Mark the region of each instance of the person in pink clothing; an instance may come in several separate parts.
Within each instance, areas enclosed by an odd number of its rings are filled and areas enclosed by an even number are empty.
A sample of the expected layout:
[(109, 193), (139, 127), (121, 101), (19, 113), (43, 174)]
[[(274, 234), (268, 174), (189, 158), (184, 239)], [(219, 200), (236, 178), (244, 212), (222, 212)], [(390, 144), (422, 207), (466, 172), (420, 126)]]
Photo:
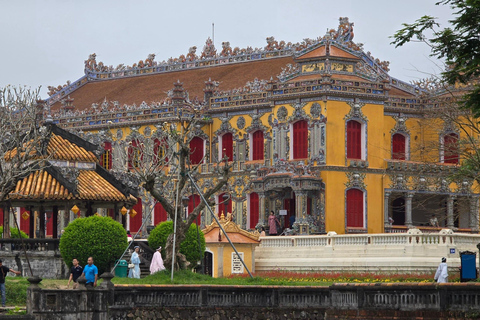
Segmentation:
[(157, 272), (165, 270), (164, 264), (163, 261), (161, 254), (161, 251), (162, 247), (159, 247), (154, 254), (150, 265), (150, 273), (153, 274)]
[(279, 220), (275, 217), (274, 212), (273, 210), (272, 210), (268, 219), (269, 229), (269, 235), (272, 236), (276, 236), (278, 231), (277, 230), (277, 223), (280, 224)]

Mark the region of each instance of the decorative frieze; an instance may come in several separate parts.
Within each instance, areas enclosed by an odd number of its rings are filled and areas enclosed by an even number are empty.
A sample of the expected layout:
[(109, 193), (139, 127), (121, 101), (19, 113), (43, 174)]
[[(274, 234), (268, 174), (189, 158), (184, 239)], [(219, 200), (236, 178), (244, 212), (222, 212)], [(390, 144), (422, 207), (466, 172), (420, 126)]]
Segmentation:
[(348, 180), (345, 184), (346, 188), (356, 188), (366, 190), (366, 185), (364, 181), (366, 175), (365, 173), (355, 172), (347, 172), (346, 175)]

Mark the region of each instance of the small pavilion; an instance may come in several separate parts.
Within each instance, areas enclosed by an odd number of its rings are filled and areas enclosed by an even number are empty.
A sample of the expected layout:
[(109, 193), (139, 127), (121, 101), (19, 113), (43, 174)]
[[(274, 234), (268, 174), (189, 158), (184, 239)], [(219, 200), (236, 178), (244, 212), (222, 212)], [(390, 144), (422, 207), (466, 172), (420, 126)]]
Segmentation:
[[(12, 191), (2, 205), (4, 213), (10, 212), (10, 208), (21, 208), (16, 210), (18, 217), (17, 221), (23, 231), (29, 234), (30, 238), (58, 237), (59, 233), (58, 227), (63, 228), (71, 221), (78, 216), (90, 216), (97, 213), (110, 216), (125, 225), (125, 216), (126, 210), (119, 210), (124, 207), (130, 208), (137, 203), (137, 192), (120, 181), (99, 165), (99, 158), (103, 149), (57, 126), (51, 122), (45, 122), (45, 126), (48, 131), (44, 142), (47, 152), (45, 166), (35, 171), (31, 171), (24, 177), (17, 181), (15, 190)], [(12, 226), (10, 214), (3, 214), (3, 226)]]
[[(204, 262), (205, 270), (205, 274), (209, 274), (213, 277), (225, 277), (234, 274), (248, 274), (237, 255), (229, 243), (216, 221), (212, 221), (214, 222), (201, 231), (205, 234), (206, 248)], [(254, 272), (255, 259), (254, 256), (255, 247), (259, 245), (259, 232), (252, 233), (242, 229), (236, 223), (232, 221), (232, 214), (228, 212), (226, 218), (222, 212), (219, 222), (222, 226), (235, 246), (238, 252), (242, 257), (250, 271)]]

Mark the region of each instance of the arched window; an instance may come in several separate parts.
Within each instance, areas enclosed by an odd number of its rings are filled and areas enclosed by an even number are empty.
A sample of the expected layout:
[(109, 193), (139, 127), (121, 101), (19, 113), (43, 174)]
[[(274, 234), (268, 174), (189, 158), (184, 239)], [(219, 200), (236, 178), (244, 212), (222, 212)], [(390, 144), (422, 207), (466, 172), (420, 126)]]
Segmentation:
[(304, 159), (308, 157), (308, 123), (304, 120), (294, 122), (293, 127), (293, 159)]
[(220, 217), (222, 213), (223, 213), (226, 218), (227, 214), (228, 213), (232, 213), (232, 200), (229, 195), (227, 210), (227, 212), (225, 212), (225, 203), (223, 197), (224, 194), (225, 196), (225, 193), (223, 193), (219, 195), (217, 201), (218, 199), (218, 216)]
[(190, 163), (195, 165), (201, 163), (204, 157), (204, 140), (201, 138), (196, 136), (190, 140), (189, 146), (190, 148)]
[(128, 165), (129, 169), (138, 168), (140, 164), (143, 159), (142, 150), (141, 150), (143, 145), (137, 140), (132, 140), (130, 145), (128, 149)]
[(256, 130), (252, 135), (252, 147), (251, 152), (252, 156), (251, 160), (255, 161), (256, 160), (263, 160), (264, 158), (264, 136), (263, 131), (259, 130)]
[(154, 142), (154, 162), (156, 165), (160, 161), (164, 161), (165, 164), (168, 163), (168, 157), (166, 157), (166, 156), (168, 149), (168, 144), (165, 138), (160, 138), (162, 139), (155, 139)]
[(104, 142), (104, 151), (102, 155), (101, 156), (101, 164), (104, 169), (108, 170), (112, 169), (112, 146), (111, 142)]
[(361, 123), (353, 120), (347, 121), (347, 159), (362, 159), (362, 127)]
[(232, 133), (225, 133), (221, 138), (221, 150), (220, 159), (223, 159), (225, 156), (228, 157), (228, 161), (233, 161), (233, 137)]
[(362, 190), (356, 189), (348, 189), (346, 195), (346, 203), (347, 227), (364, 227), (364, 194)]
[(458, 135), (455, 133), (449, 133), (451, 134), (446, 134), (443, 138), (444, 163), (448, 163), (457, 164), (459, 163), (458, 144)]
[(250, 229), (254, 229), (259, 219), (259, 197), (257, 193), (251, 193), (250, 196), (250, 207), (249, 205), (250, 211)]
[(406, 160), (406, 139), (404, 135), (397, 133), (392, 136), (392, 159), (399, 160)]
[[(195, 195), (191, 195), (189, 196), (188, 209), (188, 213), (190, 216), (190, 214), (200, 203), (200, 196), (196, 194)], [(199, 225), (201, 224), (201, 213), (199, 213), (196, 220), (196, 224)]]

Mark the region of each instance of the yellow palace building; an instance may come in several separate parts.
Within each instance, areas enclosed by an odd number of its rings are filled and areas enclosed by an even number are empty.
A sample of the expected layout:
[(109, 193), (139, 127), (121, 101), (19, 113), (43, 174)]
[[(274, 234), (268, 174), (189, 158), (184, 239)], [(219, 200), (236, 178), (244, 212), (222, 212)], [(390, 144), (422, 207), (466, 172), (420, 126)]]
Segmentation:
[[(339, 233), (365, 233), (404, 232), (410, 227), (439, 230), (430, 223), (433, 213), (440, 226), (470, 232), (478, 232), (478, 194), (472, 181), (451, 179), (460, 161), (457, 145), (462, 135), (455, 122), (442, 116), (438, 104), (425, 98), (425, 89), (396, 79), (388, 74), (388, 63), (375, 58), (353, 41), (353, 24), (346, 18), (340, 18), (338, 27), (315, 39), (306, 39), (300, 43), (286, 43), (269, 37), (264, 48), (232, 48), (228, 42), (223, 42), (221, 51), (208, 39), (200, 54), (193, 46), (186, 55), (160, 62), (153, 55), (130, 66), (109, 66), (97, 61), (93, 53), (85, 63), (85, 75), (72, 83), (56, 88), (50, 87), (50, 96), (46, 102), (55, 123), (59, 126), (80, 134), (89, 141), (104, 147), (100, 160), (106, 169), (121, 172), (130, 169), (129, 147), (141, 141), (158, 139), (163, 123), (173, 121), (184, 104), (208, 107), (207, 115), (190, 135), (191, 163), (202, 163), (198, 184), (205, 188), (216, 179), (215, 164), (226, 155), (235, 164), (228, 185), (217, 196), (217, 201), (222, 203), (224, 194), (229, 194), (232, 200), (226, 210), (232, 212), (234, 221), (247, 230), (265, 224), (271, 209), (279, 216), (283, 227), (314, 234), (332, 231)], [(141, 192), (134, 217), (128, 217), (127, 227), (133, 232), (137, 231), (153, 202), (147, 193)], [(165, 213), (158, 204), (148, 224), (156, 224), (166, 219)], [(199, 200), (198, 195), (185, 194), (190, 200), (189, 211)], [(211, 224), (211, 217), (205, 214), (201, 217), (202, 225)], [(223, 205), (214, 209), (219, 214), (225, 210)]]

